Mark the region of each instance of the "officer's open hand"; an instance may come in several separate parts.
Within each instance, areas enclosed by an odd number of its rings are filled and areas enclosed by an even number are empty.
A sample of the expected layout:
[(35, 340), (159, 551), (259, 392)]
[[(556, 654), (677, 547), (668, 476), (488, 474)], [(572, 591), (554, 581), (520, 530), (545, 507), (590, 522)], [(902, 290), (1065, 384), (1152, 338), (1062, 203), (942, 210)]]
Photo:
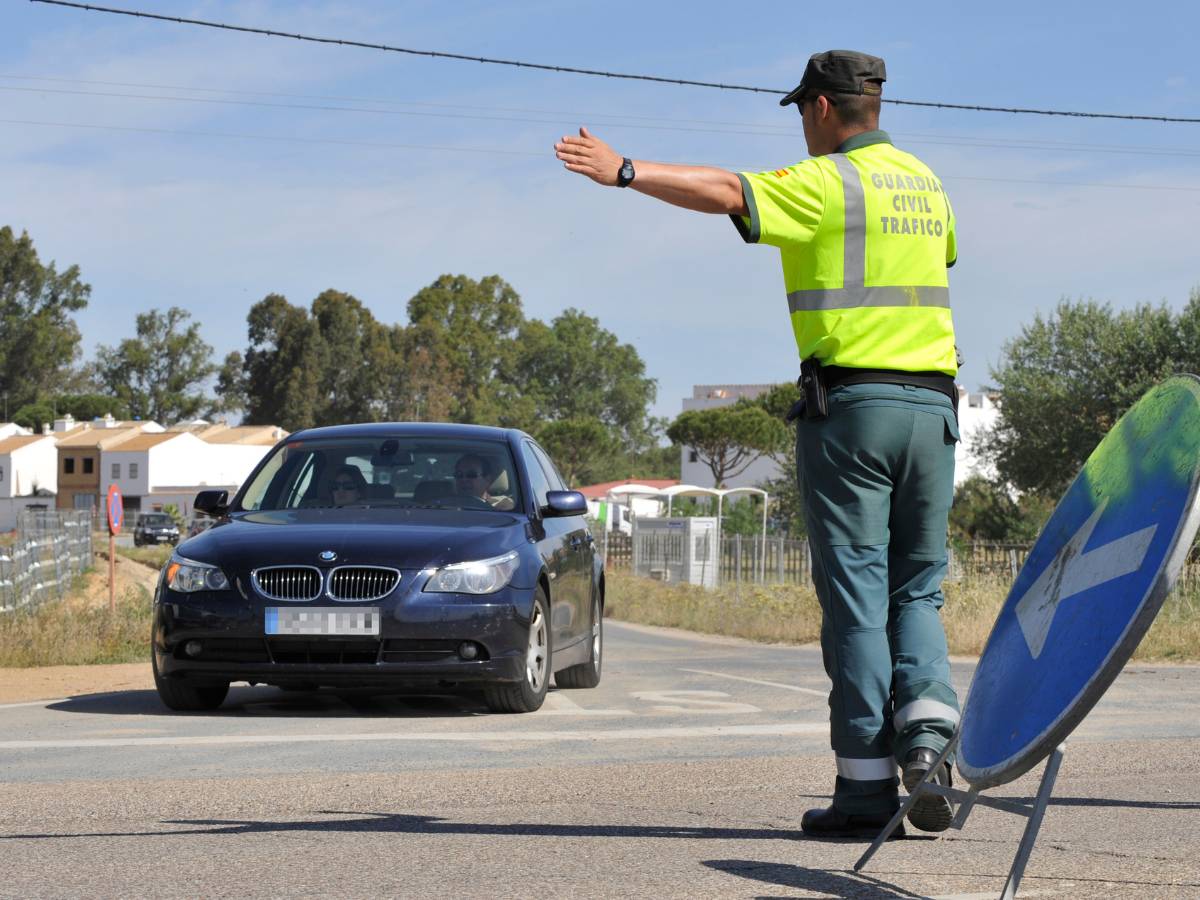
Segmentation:
[(557, 158), (563, 162), (566, 169), (587, 176), (597, 183), (608, 186), (615, 186), (623, 158), (606, 143), (592, 135), (586, 127), (580, 127), (578, 137), (564, 136), (555, 146)]

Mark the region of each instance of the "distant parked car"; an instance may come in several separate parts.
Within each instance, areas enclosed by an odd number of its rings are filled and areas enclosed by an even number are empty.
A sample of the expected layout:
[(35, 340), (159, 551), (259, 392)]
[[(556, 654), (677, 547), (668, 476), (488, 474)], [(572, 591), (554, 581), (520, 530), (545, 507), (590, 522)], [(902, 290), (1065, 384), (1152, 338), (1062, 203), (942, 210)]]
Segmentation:
[(193, 507), (216, 518), (216, 525), (180, 544), (163, 570), (155, 595), (152, 652), (153, 675), (160, 698), (171, 709), (196, 711), (218, 708), (235, 680), (299, 691), (320, 686), (481, 690), (489, 708), (497, 712), (532, 712), (542, 705), (552, 675), (562, 688), (595, 688), (601, 676), (604, 583), (602, 563), (585, 520), (586, 499), (566, 486), (545, 451), (521, 431), (469, 425), (382, 423), (319, 428), (293, 433), (266, 456), (231, 500), (226, 491), (203, 491)]
[(180, 537), (180, 531), (178, 526), (170, 515), (163, 513), (150, 513), (140, 516), (134, 530), (133, 537), (135, 546), (140, 546), (148, 544), (154, 545), (162, 543), (178, 544)]

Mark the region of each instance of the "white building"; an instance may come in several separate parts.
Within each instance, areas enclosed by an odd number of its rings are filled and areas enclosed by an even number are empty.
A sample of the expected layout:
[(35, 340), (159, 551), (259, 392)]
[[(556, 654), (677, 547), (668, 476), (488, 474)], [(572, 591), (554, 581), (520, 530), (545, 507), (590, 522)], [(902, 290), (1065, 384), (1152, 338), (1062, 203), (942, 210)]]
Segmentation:
[[(995, 476), (994, 468), (973, 453), (973, 445), (981, 433), (995, 426), (999, 413), (996, 395), (984, 393), (970, 393), (960, 385), (959, 390), (958, 416), (961, 439), (955, 448), (955, 487), (972, 474), (979, 474), (990, 478)], [(692, 397), (683, 399), (683, 411), (714, 408), (731, 405), (742, 399), (752, 400), (772, 389), (774, 384), (695, 385)], [(752, 463), (743, 473), (726, 479), (726, 488), (757, 486), (785, 475), (777, 461), (769, 457), (763, 457)], [(693, 448), (685, 446), (681, 450), (681, 482), (709, 486), (713, 480), (711, 471)]]
[(972, 475), (979, 475), (992, 480), (996, 475), (995, 467), (973, 452), (974, 445), (981, 435), (995, 426), (1000, 415), (996, 395), (985, 393), (969, 393), (959, 385), (958, 421), (961, 439), (955, 448), (955, 487)]
[(110, 484), (116, 484), (123, 496), (127, 512), (159, 511), (169, 504), (174, 505), (185, 518), (191, 514), (191, 505), (200, 490), (221, 489), (234, 493), (257, 464), (286, 432), (274, 426), (191, 425), (160, 433), (136, 435), (101, 451), (101, 492), (106, 493)]
[(25, 433), (0, 438), (0, 531), (8, 531), (15, 527), (20, 510), (29, 506), (54, 508), (57, 485), (57, 459), (56, 440), (50, 436)]

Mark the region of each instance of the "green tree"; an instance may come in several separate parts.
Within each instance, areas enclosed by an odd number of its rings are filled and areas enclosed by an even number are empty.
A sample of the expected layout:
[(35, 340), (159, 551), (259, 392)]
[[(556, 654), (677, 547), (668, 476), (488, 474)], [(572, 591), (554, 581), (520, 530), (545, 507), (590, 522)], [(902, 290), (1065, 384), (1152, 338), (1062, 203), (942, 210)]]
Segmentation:
[(291, 431), (316, 426), (399, 418), (396, 397), (403, 397), (404, 379), (398, 363), (402, 346), (396, 330), (379, 322), (361, 301), (351, 295), (330, 289), (316, 296), (309, 309), (289, 303), (285, 297), (272, 293), (253, 306), (247, 316), (249, 344), (245, 353), (230, 353), (218, 375), (218, 389), (226, 405), (244, 408), (249, 424), (278, 424)]
[(453, 375), (457, 387), (450, 412), (453, 421), (483, 424), (527, 424), (521, 410), (513, 408), (520, 402), (497, 377), (511, 365), (517, 332), (524, 321), (520, 297), (514, 289), (496, 274), (477, 281), (464, 275), (443, 275), (432, 284), (420, 290), (407, 304), (409, 322), (407, 344), (409, 351), (427, 359), (433, 367), (448, 369)]
[(600, 326), (599, 320), (576, 309), (567, 309), (548, 325), (538, 320), (527, 320), (520, 329), (510, 371), (500, 373), (514, 387), (517, 395), (533, 403), (530, 413), (534, 422), (591, 419), (610, 429), (621, 445), (631, 452), (647, 449), (651, 440), (647, 409), (656, 397), (656, 381), (645, 376), (645, 365), (634, 346), (620, 343), (616, 335)]
[(199, 323), (189, 323), (190, 313), (180, 307), (172, 307), (165, 314), (153, 309), (136, 317), (136, 338), (125, 339), (116, 347), (101, 346), (97, 350), (94, 371), (98, 383), (127, 407), (132, 417), (167, 424), (194, 417), (213, 403), (203, 386), (217, 369), (211, 362), (212, 348), (200, 338)]
[(974, 450), (992, 459), (1001, 478), (1021, 490), (1058, 496), (1074, 478), (1086, 458), (1122, 414), (1151, 386), (1178, 371), (1196, 371), (1200, 365), (1200, 296), (1194, 291), (1186, 308), (1177, 316), (1164, 306), (1143, 305), (1116, 313), (1106, 303), (1062, 301), (1051, 316), (1038, 316), (1004, 347), (1000, 364), (991, 371), (1001, 397), (999, 423), (975, 442)]
[(974, 541), (1001, 542), (1022, 542), (1034, 540), (1053, 510), (1053, 502), (1038, 494), (1031, 493), (1016, 498), (1007, 486), (979, 475), (971, 475), (956, 488), (949, 516), (949, 531), (951, 539), (959, 543)]
[(728, 479), (744, 472), (755, 460), (778, 451), (783, 441), (784, 425), (761, 407), (752, 403), (741, 401), (735, 405), (702, 410), (691, 410), (681, 413), (668, 428), (668, 435), (674, 443), (688, 446), (695, 450), (700, 461), (709, 467), (715, 487), (722, 487)]
[(245, 418), (248, 424), (277, 424), (290, 432), (320, 424), (321, 388), (327, 365), (327, 353), (318, 328), (305, 308), (291, 305), (283, 295), (270, 294), (252, 307), (247, 316), (249, 345), (242, 359), (242, 377), (236, 380), (228, 365), (236, 360), (228, 357), (221, 381), (244, 390)]
[(597, 419), (589, 417), (574, 417), (548, 422), (536, 430), (535, 436), (552, 458), (569, 487), (577, 487), (605, 480), (602, 476), (605, 463), (619, 448), (613, 431)]
[(29, 236), (24, 231), (18, 239), (9, 226), (0, 227), (0, 391), (12, 410), (70, 388), (76, 379), (73, 365), (79, 356), (80, 334), (72, 314), (86, 307), (91, 287), (81, 281), (78, 266), (71, 266), (59, 274), (53, 261), (43, 266)]
[(393, 346), (389, 329), (378, 321), (362, 303), (351, 295), (328, 289), (321, 293), (312, 303), (312, 317), (324, 348), (325, 370), (321, 385), (320, 421), (325, 424), (372, 421), (382, 419), (388, 404), (386, 375), (394, 366)]
[(36, 431), (40, 430), (43, 424), (52, 423), (56, 418), (69, 415), (79, 422), (86, 422), (109, 413), (118, 420), (127, 420), (132, 418), (129, 408), (121, 401), (108, 394), (89, 393), (85, 394), (64, 394), (22, 406), (12, 417), (13, 422)]

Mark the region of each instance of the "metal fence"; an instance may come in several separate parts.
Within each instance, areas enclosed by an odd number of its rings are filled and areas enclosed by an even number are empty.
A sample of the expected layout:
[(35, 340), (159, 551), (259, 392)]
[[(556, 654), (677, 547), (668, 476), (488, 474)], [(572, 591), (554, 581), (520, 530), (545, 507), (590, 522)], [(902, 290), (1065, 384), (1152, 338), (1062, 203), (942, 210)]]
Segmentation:
[(19, 516), (14, 541), (0, 546), (0, 614), (33, 607), (48, 600), (61, 598), (69, 588), (72, 578), (81, 573), (90, 565), (92, 549), (91, 515), (87, 510), (25, 510)]
[[(722, 535), (715, 561), (719, 584), (740, 582), (811, 584), (811, 557), (807, 540), (773, 536), (735, 535)], [(596, 546), (604, 552), (606, 568), (632, 570), (636, 558), (638, 573), (660, 578), (683, 558), (685, 550), (681, 536), (641, 532), (633, 536), (611, 531), (605, 534), (596, 527)], [(985, 576), (1013, 579), (1021, 569), (1032, 547), (1032, 543), (992, 543), (977, 542), (948, 548), (948, 580)], [(1199, 544), (1193, 548), (1176, 585), (1176, 593), (1200, 599), (1200, 548)], [(634, 540), (639, 541), (635, 553)]]

